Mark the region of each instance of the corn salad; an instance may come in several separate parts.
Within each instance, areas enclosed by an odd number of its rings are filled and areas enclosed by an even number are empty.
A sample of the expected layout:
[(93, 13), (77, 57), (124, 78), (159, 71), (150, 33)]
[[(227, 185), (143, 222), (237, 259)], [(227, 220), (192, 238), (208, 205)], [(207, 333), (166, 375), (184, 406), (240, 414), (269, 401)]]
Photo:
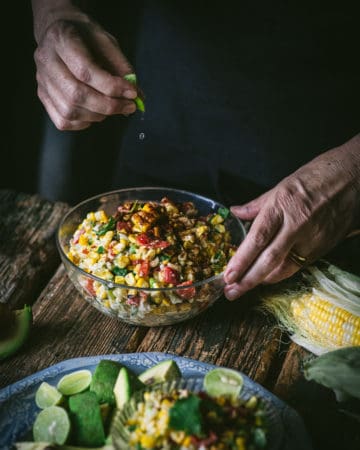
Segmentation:
[[(96, 298), (103, 306), (112, 308), (121, 304), (148, 311), (157, 307), (167, 307), (173, 304), (187, 304), (206, 298), (206, 294), (198, 297), (193, 283), (220, 274), (235, 251), (229, 231), (225, 228), (225, 220), (229, 211), (223, 208), (207, 216), (200, 216), (192, 202), (175, 203), (167, 198), (163, 198), (160, 203), (130, 201), (120, 205), (113, 216), (109, 216), (103, 211), (90, 212), (76, 230), (70, 242), (68, 258), (81, 269), (108, 282), (102, 283), (89, 278), (83, 283), (87, 293)], [(146, 291), (142, 289), (171, 288), (181, 287), (172, 294), (167, 294), (161, 291)], [(109, 289), (112, 283), (115, 287)]]
[(155, 389), (144, 393), (143, 401), (139, 402), (134, 412), (127, 420), (125, 426), (129, 432), (129, 449), (198, 450), (243, 450), (264, 448), (266, 444), (265, 412), (257, 398), (253, 397), (246, 402), (240, 399), (227, 396), (211, 397), (203, 392), (195, 393), (185, 389), (175, 389), (166, 394), (159, 389)]

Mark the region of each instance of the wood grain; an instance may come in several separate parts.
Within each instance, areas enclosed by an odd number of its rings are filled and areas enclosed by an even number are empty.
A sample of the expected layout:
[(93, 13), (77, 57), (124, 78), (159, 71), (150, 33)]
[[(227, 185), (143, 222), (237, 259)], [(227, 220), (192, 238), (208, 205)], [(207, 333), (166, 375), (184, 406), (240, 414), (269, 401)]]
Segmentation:
[(34, 302), (60, 262), (54, 239), (57, 226), (68, 206), (62, 203), (53, 204), (36, 196), (30, 196), (26, 194), (18, 194), (11, 191), (1, 190), (0, 196), (0, 301), (8, 304), (13, 308), (19, 308), (25, 303), (30, 304)]
[[(206, 362), (239, 369), (286, 401), (301, 414), (314, 442), (314, 450), (330, 450), (334, 449), (355, 450), (360, 449), (360, 432), (358, 423), (341, 413), (331, 391), (315, 383), (306, 381), (303, 375), (303, 365), (309, 353), (290, 341), (288, 336), (281, 333), (272, 318), (264, 314), (257, 308), (259, 300), (256, 290), (233, 303), (221, 298), (208, 310), (191, 320), (171, 326), (149, 328), (133, 326), (104, 315), (84, 300), (68, 278), (58, 256), (54, 237), (59, 221), (68, 208), (65, 204), (48, 202), (36, 196), (15, 193), (10, 191), (0, 191), (0, 301), (8, 303), (14, 308), (25, 304), (33, 304), (34, 323), (28, 340), (17, 354), (0, 363), (0, 388), (42, 369), (69, 358), (103, 354), (156, 351), (185, 356)], [(353, 260), (359, 249), (358, 241), (344, 243), (344, 250), (337, 253), (335, 261), (351, 261), (354, 272), (359, 265), (359, 259)]]

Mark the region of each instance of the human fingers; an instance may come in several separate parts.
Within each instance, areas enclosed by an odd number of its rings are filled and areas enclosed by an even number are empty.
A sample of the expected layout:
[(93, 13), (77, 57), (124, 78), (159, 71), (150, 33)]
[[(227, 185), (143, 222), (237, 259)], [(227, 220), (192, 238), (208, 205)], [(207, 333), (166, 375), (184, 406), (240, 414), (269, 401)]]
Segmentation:
[(60, 130), (80, 130), (85, 129), (91, 126), (92, 122), (81, 121), (77, 120), (73, 121), (63, 118), (54, 105), (51, 98), (47, 95), (46, 91), (42, 90), (43, 89), (38, 89), (38, 96), (43, 104), (52, 121), (56, 127)]
[(294, 262), (287, 256), (282, 263), (273, 270), (266, 276), (262, 282), (262, 284), (272, 284), (277, 283), (285, 279), (290, 277), (300, 270), (302, 266)]
[(54, 55), (52, 63), (52, 71), (41, 70), (41, 66), (37, 73), (38, 86), (47, 91), (48, 96), (52, 98), (52, 102), (62, 116), (69, 120), (83, 120), (93, 122), (104, 120), (107, 116), (115, 114), (128, 114), (133, 113), (136, 109), (134, 102), (122, 98), (117, 99), (101, 94), (94, 89), (78, 81), (68, 70), (62, 61)]
[(249, 202), (242, 205), (235, 205), (230, 207), (231, 212), (236, 216), (243, 220), (253, 220), (257, 216), (266, 200), (270, 192), (266, 192), (266, 193)]
[[(116, 75), (123, 77), (128, 74), (134, 73), (134, 69), (123, 53), (116, 39), (109, 33), (103, 30), (99, 30), (96, 34), (97, 41), (98, 45), (98, 49), (106, 66), (106, 68), (111, 74)], [(135, 85), (130, 85), (133, 87)]]
[(97, 47), (98, 43), (97, 38), (98, 34), (95, 36), (93, 27), (89, 29), (88, 24), (77, 23), (73, 23), (69, 21), (62, 21), (57, 28), (53, 27), (49, 32), (56, 52), (61, 59), (76, 79), (101, 93), (111, 97), (122, 97), (130, 99), (136, 98), (137, 94), (133, 85), (125, 80), (120, 76), (115, 76), (101, 66), (98, 61), (99, 56), (93, 52), (87, 39), (90, 33), (92, 41), (93, 46)]
[(273, 207), (269, 207), (263, 209), (257, 216), (252, 225), (248, 234), (237, 250), (235, 254), (231, 259), (228, 264), (224, 274), (224, 279), (227, 284), (231, 284), (240, 279), (247, 270), (262, 251), (266, 248), (282, 226), (283, 220), (282, 211)]
[(269, 274), (279, 266), (282, 265), (293, 246), (296, 230), (292, 230), (285, 226), (282, 226), (281, 230), (277, 233), (275, 238), (261, 251), (243, 276), (225, 287), (225, 295), (230, 300), (234, 300), (264, 281)]

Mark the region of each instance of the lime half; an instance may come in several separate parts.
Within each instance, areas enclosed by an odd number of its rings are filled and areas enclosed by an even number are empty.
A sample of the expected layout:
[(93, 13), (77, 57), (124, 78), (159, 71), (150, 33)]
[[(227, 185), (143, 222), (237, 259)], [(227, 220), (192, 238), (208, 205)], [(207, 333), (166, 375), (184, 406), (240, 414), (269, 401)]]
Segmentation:
[(225, 396), (237, 397), (242, 389), (243, 383), (243, 378), (241, 374), (235, 370), (221, 367), (212, 370), (207, 373), (204, 378), (204, 388), (207, 393), (211, 396), (215, 397), (224, 395)]
[(33, 431), (34, 441), (39, 442), (46, 442), (54, 444), (63, 445), (68, 438), (70, 431), (70, 421), (67, 413), (64, 408), (57, 406), (51, 406), (44, 409), (38, 414), (33, 426)]
[(52, 406), (58, 405), (63, 400), (63, 395), (55, 387), (51, 385), (44, 381), (39, 387), (36, 393), (35, 398), (35, 402), (38, 407), (42, 409)]
[(92, 379), (92, 373), (88, 370), (80, 370), (63, 376), (59, 381), (57, 385), (57, 389), (64, 395), (70, 396), (84, 391), (89, 387)]

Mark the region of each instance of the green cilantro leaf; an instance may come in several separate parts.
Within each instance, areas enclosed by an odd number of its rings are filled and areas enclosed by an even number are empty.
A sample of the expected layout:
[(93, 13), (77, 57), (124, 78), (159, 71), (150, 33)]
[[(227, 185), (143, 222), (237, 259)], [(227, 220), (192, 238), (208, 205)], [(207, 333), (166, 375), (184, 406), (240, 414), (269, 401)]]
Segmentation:
[(103, 246), (99, 246), (97, 250), (98, 255), (99, 254), (101, 254), (105, 253), (105, 250)]
[(226, 219), (228, 216), (230, 212), (230, 210), (229, 209), (224, 207), (220, 207), (218, 210), (218, 214), (224, 219)]
[(177, 400), (170, 410), (169, 413), (169, 424), (171, 429), (185, 431), (187, 434), (200, 436), (203, 430), (201, 413), (200, 408), (201, 399), (195, 395), (189, 395), (189, 397)]
[(121, 268), (117, 266), (114, 266), (113, 270), (112, 268), (112, 273), (117, 276), (125, 276), (128, 272), (129, 271), (125, 268)]
[(102, 236), (106, 234), (109, 231), (114, 229), (115, 227), (115, 221), (114, 217), (110, 217), (109, 221), (100, 227), (98, 231), (95, 233), (99, 236)]

